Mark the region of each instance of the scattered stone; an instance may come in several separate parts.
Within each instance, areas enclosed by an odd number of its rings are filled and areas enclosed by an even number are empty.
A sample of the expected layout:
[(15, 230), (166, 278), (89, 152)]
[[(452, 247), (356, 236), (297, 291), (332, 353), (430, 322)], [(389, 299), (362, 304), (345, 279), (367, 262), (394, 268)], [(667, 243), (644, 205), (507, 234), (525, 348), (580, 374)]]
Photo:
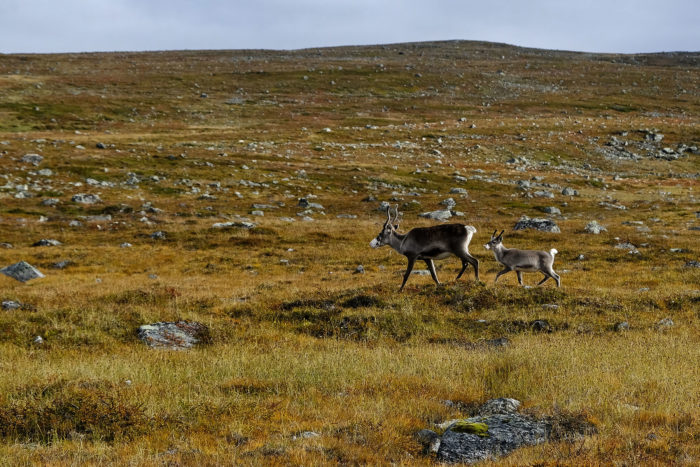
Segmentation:
[(448, 193), (453, 194), (468, 195), (468, 191), (466, 189), (457, 187), (453, 187), (455, 188), (451, 188), (450, 192)]
[(257, 224), (251, 222), (243, 221), (239, 221), (237, 222), (232, 222), (216, 223), (212, 225), (212, 228), (226, 229), (233, 228), (237, 228), (252, 229), (257, 227)]
[(636, 246), (628, 242), (623, 242), (615, 245), (614, 248), (628, 250), (630, 254), (639, 254), (639, 252)]
[(45, 159), (41, 155), (32, 153), (24, 155), (21, 159), (21, 161), (25, 163), (29, 163), (35, 166), (37, 166)]
[(439, 210), (435, 211), (427, 212), (419, 214), (419, 217), (431, 219), (436, 220), (445, 221), (452, 217), (452, 214), (450, 210)]
[(365, 269), (364, 269), (363, 265), (358, 265), (354, 272), (352, 273), (357, 274), (363, 274), (365, 273)]
[(604, 231), (607, 231), (606, 227), (600, 224), (595, 220), (588, 222), (584, 228), (585, 233), (595, 234), (599, 234)]
[(166, 233), (163, 231), (155, 231), (157, 232), (153, 232), (150, 236), (150, 238), (157, 240), (162, 240), (166, 239)]
[(609, 209), (626, 210), (627, 208), (626, 206), (619, 204), (615, 204), (607, 202), (599, 202), (598, 205)]
[(430, 271), (426, 269), (413, 269), (411, 272), (412, 276), (413, 275), (427, 276), (430, 275)]
[(53, 269), (63, 270), (70, 266), (74, 265), (75, 263), (69, 260), (64, 260), (52, 264), (50, 267)]
[(12, 249), (14, 248), (12, 244), (3, 242), (4, 243), (0, 243), (0, 248), (7, 249)]
[(131, 248), (133, 244), (126, 242), (120, 244), (120, 248)]
[(531, 329), (536, 332), (551, 332), (552, 330), (551, 326), (548, 321), (544, 320), (536, 320), (531, 323)]
[(435, 432), (431, 430), (427, 429), (423, 429), (416, 433), (415, 438), (422, 444), (424, 448), (423, 452), (427, 454), (432, 453), (437, 453), (439, 449), (441, 440), (440, 436)]
[(143, 325), (138, 328), (138, 338), (149, 346), (155, 348), (162, 348), (172, 350), (180, 350), (190, 348), (196, 344), (210, 341), (210, 337), (209, 328), (205, 325), (197, 322), (183, 321), (176, 322), (159, 322), (147, 325)]
[(349, 214), (339, 214), (335, 217), (337, 218), (344, 219), (357, 219), (357, 215)]
[(687, 253), (688, 251), (687, 249), (679, 248), (671, 248), (668, 250), (672, 253)]
[(323, 210), (324, 208), (321, 204), (317, 203), (310, 202), (305, 198), (300, 198), (298, 201), (298, 206), (302, 208), (308, 208), (312, 209)]
[(82, 204), (94, 204), (102, 202), (99, 196), (94, 194), (89, 194), (81, 193), (75, 195), (74, 194), (70, 201)]
[(578, 191), (574, 189), (569, 187), (565, 187), (562, 191), (562, 194), (566, 196), (577, 196), (579, 195)]
[[(485, 460), (494, 460), (509, 453), (522, 446), (535, 445), (551, 440), (570, 438), (597, 432), (595, 427), (583, 419), (567, 419), (560, 423), (556, 417), (537, 418), (517, 412), (520, 402), (513, 399), (496, 399), (485, 404), (478, 410), (476, 416), (470, 418), (451, 421), (438, 426), (446, 426), (446, 430), (440, 439), (437, 454), (437, 461), (455, 463), (473, 463)], [(420, 439), (425, 439), (428, 443), (423, 445), (428, 448), (439, 443), (429, 433), (425, 432)]]
[(440, 202), (440, 204), (446, 206), (448, 210), (452, 210), (456, 205), (456, 201), (452, 198), (450, 197)]
[(619, 322), (614, 325), (614, 330), (617, 332), (621, 332), (628, 331), (630, 328), (630, 324), (626, 321), (622, 321), (624, 322)]
[(104, 215), (99, 215), (81, 216), (81, 220), (82, 219), (87, 222), (108, 222), (112, 220), (112, 216), (108, 214)]
[(44, 206), (54, 206), (58, 204), (59, 202), (59, 200), (55, 198), (48, 198), (43, 200), (42, 200), (41, 204)]
[(33, 340), (33, 343), (37, 345), (41, 345), (44, 343), (44, 339), (40, 336), (36, 336)]
[(0, 270), (1, 273), (22, 282), (26, 282), (33, 279), (46, 277), (42, 273), (28, 263), (22, 261), (9, 266), (8, 266)]
[(555, 196), (553, 193), (547, 190), (538, 190), (540, 191), (535, 191), (534, 194), (535, 197), (550, 198), (554, 198)]
[(305, 431), (298, 434), (292, 436), (292, 440), (308, 439), (312, 439), (321, 437), (322, 436), (318, 433), (311, 431)]
[(101, 149), (106, 149), (107, 147), (104, 143), (100, 142), (99, 142), (96, 144), (96, 148)]
[(483, 404), (479, 409), (479, 415), (485, 416), (488, 415), (512, 413), (516, 413), (521, 406), (521, 402), (515, 399), (509, 398), (498, 398), (496, 399), (492, 399)]
[(541, 211), (547, 214), (554, 215), (562, 215), (561, 211), (558, 207), (552, 206), (546, 206), (548, 207), (543, 207), (542, 206)]
[(667, 317), (660, 320), (657, 324), (657, 328), (660, 330), (664, 330), (674, 326), (674, 323), (672, 319)]
[(32, 244), (33, 247), (50, 246), (59, 246), (63, 244), (59, 241), (54, 239), (42, 239)]
[(700, 261), (692, 260), (690, 261), (688, 261), (685, 265), (685, 267), (689, 267), (700, 268)]
[(258, 210), (253, 210), (252, 212), (251, 210), (251, 215), (259, 217), (263, 217), (264, 215), (264, 211)]
[(4, 300), (1, 305), (3, 310), (9, 311), (12, 310), (16, 310), (22, 308), (22, 304), (18, 302), (10, 300)]
[(555, 304), (542, 304), (542, 308), (544, 309), (551, 310), (557, 310), (559, 307), (559, 305)]
[(554, 221), (549, 219), (539, 218), (530, 218), (527, 216), (522, 216), (520, 220), (514, 226), (513, 230), (518, 230), (533, 229), (548, 232), (555, 233), (559, 233), (561, 232), (559, 228)]

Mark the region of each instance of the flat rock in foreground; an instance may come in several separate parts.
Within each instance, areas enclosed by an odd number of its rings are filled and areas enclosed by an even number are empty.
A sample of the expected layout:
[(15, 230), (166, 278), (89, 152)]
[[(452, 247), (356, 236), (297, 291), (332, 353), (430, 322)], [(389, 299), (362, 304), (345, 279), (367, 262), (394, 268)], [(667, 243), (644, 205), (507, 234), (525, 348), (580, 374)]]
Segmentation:
[(519, 447), (538, 444), (551, 440), (594, 433), (596, 428), (588, 422), (571, 417), (563, 417), (562, 421), (554, 417), (539, 418), (517, 412), (521, 402), (514, 399), (492, 399), (481, 406), (476, 416), (460, 420), (454, 420), (442, 425), (446, 429), (438, 444), (435, 439), (431, 439), (431, 445), (425, 447), (428, 451), (437, 447), (437, 459), (442, 462), (457, 463), (473, 463), (489, 459), (497, 459), (510, 453)]
[(159, 322), (140, 326), (138, 330), (138, 338), (151, 347), (176, 350), (188, 349), (199, 343), (208, 342), (210, 339), (209, 328), (205, 325), (197, 322), (183, 321), (176, 322)]
[(10, 265), (4, 268), (0, 269), (0, 273), (17, 280), (21, 282), (26, 282), (33, 279), (46, 277), (39, 270), (24, 261)]

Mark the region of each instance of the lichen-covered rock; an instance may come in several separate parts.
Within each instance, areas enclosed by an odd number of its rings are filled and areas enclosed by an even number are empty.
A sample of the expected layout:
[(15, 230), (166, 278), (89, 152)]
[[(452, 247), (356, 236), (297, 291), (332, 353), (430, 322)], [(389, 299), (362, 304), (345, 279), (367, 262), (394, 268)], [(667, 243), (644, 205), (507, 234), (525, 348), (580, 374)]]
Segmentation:
[[(507, 413), (473, 417), (456, 423), (446, 431), (442, 437), (437, 456), (440, 461), (472, 463), (483, 460), (495, 458), (505, 455), (522, 446), (539, 444), (547, 440), (551, 427), (547, 422), (537, 420), (528, 416), (515, 413)], [(463, 431), (452, 427), (469, 426), (486, 426), (485, 432), (475, 433)]]
[(460, 420), (454, 420), (437, 426), (447, 428), (441, 438), (435, 439), (425, 434), (420, 438), (427, 450), (429, 446), (438, 446), (437, 459), (442, 462), (459, 463), (473, 463), (506, 455), (520, 447), (539, 444), (552, 439), (566, 438), (595, 432), (595, 427), (586, 421), (568, 416), (539, 418), (517, 412), (521, 402), (514, 399), (501, 398), (488, 401), (478, 409), (476, 416)]
[(206, 342), (210, 340), (209, 328), (205, 325), (197, 322), (183, 321), (176, 322), (159, 322), (147, 325), (140, 326), (138, 330), (138, 337), (144, 342), (151, 347), (175, 350), (187, 349), (199, 343)]
[(46, 277), (42, 273), (25, 261), (21, 261), (21, 262), (8, 266), (0, 270), (1, 273), (22, 282), (26, 282), (33, 279)]
[(513, 230), (518, 230), (533, 229), (548, 232), (557, 233), (561, 233), (560, 229), (554, 221), (550, 219), (538, 218), (530, 218), (527, 216), (522, 216), (519, 221), (515, 225)]

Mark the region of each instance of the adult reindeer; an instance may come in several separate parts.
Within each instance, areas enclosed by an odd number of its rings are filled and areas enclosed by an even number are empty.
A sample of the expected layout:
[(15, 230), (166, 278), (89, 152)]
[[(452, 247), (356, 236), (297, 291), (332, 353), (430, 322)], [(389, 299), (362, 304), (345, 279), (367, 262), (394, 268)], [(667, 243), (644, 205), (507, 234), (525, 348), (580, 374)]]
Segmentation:
[[(462, 262), (462, 268), (455, 280), (461, 277), (470, 263), (474, 268), (476, 281), (479, 281), (478, 260), (470, 255), (468, 248), (469, 244), (476, 229), (472, 226), (460, 224), (445, 224), (428, 227), (415, 228), (404, 234), (397, 233), (398, 226), (392, 223), (390, 208), (387, 206), (387, 218), (381, 231), (370, 244), (373, 249), (387, 244), (401, 254), (407, 257), (408, 263), (399, 292), (402, 291), (410, 275), (416, 260), (424, 260), (435, 283), (440, 284), (434, 266), (433, 260), (446, 258), (451, 255), (457, 256)], [(394, 223), (398, 217), (398, 207), (396, 205)]]

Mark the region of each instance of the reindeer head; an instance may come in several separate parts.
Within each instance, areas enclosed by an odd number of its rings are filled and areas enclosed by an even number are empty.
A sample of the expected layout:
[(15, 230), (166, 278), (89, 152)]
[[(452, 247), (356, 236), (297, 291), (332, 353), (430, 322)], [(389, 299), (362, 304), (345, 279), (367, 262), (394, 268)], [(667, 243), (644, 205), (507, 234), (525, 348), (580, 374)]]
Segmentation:
[(491, 238), (489, 242), (483, 246), (488, 250), (494, 248), (502, 243), (502, 238), (504, 231), (504, 230), (498, 235), (496, 235), (497, 230), (495, 230), (491, 236)]
[(391, 236), (398, 228), (398, 223), (392, 224), (393, 222), (397, 222), (398, 216), (398, 205), (396, 205), (395, 210), (395, 216), (392, 222), (390, 212), (390, 207), (387, 207), (386, 213), (387, 217), (382, 229), (375, 239), (370, 242), (370, 246), (373, 248), (378, 248), (389, 243)]

